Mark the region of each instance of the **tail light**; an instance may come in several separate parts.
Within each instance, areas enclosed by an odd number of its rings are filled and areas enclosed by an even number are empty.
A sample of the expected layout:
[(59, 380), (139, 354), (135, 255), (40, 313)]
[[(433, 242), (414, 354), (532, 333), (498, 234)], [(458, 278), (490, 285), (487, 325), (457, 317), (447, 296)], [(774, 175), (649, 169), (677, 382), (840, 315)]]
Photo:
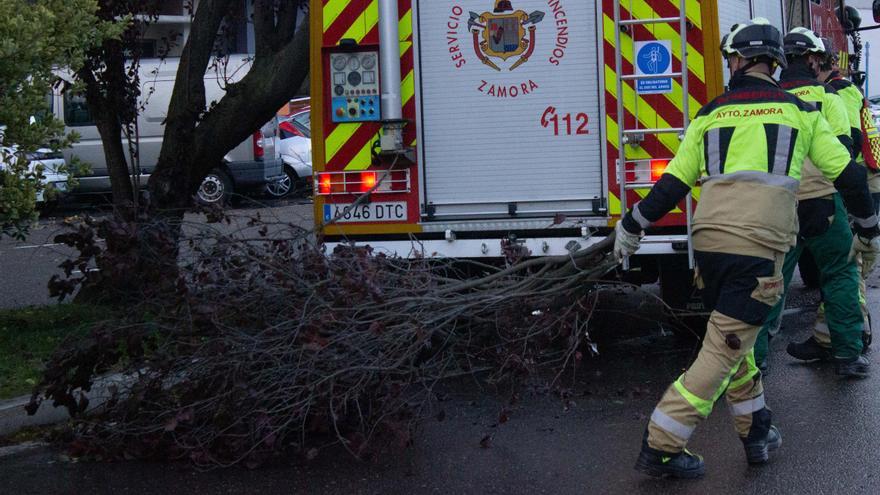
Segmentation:
[(387, 193), (410, 192), (409, 174), (407, 170), (391, 171), (388, 175), (383, 171), (347, 172), (332, 172), (318, 173), (315, 179), (318, 195), (353, 194), (360, 194), (368, 192), (374, 188), (376, 193)]
[(318, 190), (320, 195), (328, 195), (332, 193), (332, 174), (327, 173), (323, 174), (319, 174), (318, 185)]
[(296, 136), (306, 137), (301, 131), (289, 122), (285, 121), (279, 125), (279, 133), (281, 139), (285, 139)]
[(665, 171), (668, 165), (670, 160), (666, 159), (655, 159), (650, 161), (650, 174), (651, 182), (657, 182), (661, 177)]
[(365, 172), (360, 174), (361, 186), (361, 192), (368, 192), (376, 186), (377, 178), (375, 172)]
[(252, 135), (253, 151), (254, 159), (258, 160), (263, 158), (265, 153), (264, 146), (264, 139), (261, 131), (257, 131)]

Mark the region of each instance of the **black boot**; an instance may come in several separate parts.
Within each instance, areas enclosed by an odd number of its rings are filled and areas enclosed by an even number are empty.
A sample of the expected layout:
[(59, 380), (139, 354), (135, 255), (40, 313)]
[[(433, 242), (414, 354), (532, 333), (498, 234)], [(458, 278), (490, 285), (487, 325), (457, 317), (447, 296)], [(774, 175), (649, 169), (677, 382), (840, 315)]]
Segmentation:
[(777, 428), (771, 424), (772, 416), (769, 409), (764, 408), (753, 413), (753, 421), (748, 436), (741, 439), (743, 443), (748, 463), (753, 465), (766, 463), (769, 459), (769, 452), (778, 449), (782, 443), (781, 435)]
[(830, 347), (823, 346), (813, 337), (812, 337), (801, 343), (789, 343), (786, 349), (787, 353), (797, 359), (805, 361), (826, 360), (831, 359), (832, 355)]
[(870, 364), (866, 357), (860, 355), (855, 358), (845, 360), (835, 359), (835, 373), (842, 376), (858, 378), (866, 378), (869, 374)]
[(635, 469), (651, 476), (659, 477), (690, 478), (701, 478), (705, 472), (705, 468), (702, 456), (692, 454), (686, 450), (676, 453), (670, 453), (650, 448), (645, 440), (636, 463)]

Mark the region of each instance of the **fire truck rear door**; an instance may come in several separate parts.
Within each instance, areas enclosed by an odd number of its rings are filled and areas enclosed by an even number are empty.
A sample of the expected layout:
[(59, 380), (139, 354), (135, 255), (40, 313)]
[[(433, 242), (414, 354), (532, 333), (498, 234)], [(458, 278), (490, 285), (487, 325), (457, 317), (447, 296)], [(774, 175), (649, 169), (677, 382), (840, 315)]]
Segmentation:
[(603, 215), (607, 189), (604, 162), (604, 75), (596, 8), (594, 1), (486, 0), (462, 4), (432, 0), (414, 0), (416, 88), (420, 157), (423, 175), (423, 216), (431, 218), (509, 218), (513, 216), (552, 216), (557, 213), (592, 215)]

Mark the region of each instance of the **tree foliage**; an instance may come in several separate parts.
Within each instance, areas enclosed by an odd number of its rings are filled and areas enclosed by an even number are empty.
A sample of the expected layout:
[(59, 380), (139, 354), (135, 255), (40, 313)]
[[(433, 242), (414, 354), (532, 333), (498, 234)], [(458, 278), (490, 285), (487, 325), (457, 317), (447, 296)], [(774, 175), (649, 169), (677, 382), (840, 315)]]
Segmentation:
[[(152, 253), (164, 263), (179, 263), (178, 278), (164, 287), (146, 285), (139, 297), (121, 296), (138, 302), (126, 308), (122, 321), (101, 322), (88, 336), (61, 347), (51, 359), (27, 409), (33, 414), (44, 401), (66, 407), (75, 418), (68, 447), (73, 455), (107, 459), (188, 459), (202, 467), (242, 464), (251, 467), (295, 452), (312, 458), (321, 447), (337, 443), (363, 459), (410, 443), (419, 419), (424, 419), (435, 404), (435, 388), (445, 381), (473, 375), (508, 389), (529, 383), (564, 396), (562, 370), (572, 370), (591, 351), (589, 330), (600, 292), (609, 286), (596, 281), (616, 263), (609, 254), (613, 236), (571, 255), (519, 260), (529, 252), (511, 249), (507, 268), (456, 260), (396, 259), (363, 249), (339, 248), (329, 257), (314, 242), (312, 232), (292, 224), (252, 217), (236, 218), (217, 212), (212, 223), (187, 223), (183, 228), (186, 248), (178, 260), (168, 259), (165, 252)], [(123, 250), (138, 245), (140, 232), (113, 218), (91, 220), (54, 240), (79, 250), (80, 257), (63, 265), (67, 278), (54, 279), (54, 294), (63, 297), (91, 278), (126, 277), (134, 269)], [(107, 393), (89, 393), (105, 373), (117, 373)], [(99, 404), (105, 398), (95, 416), (83, 415)]]
[(3, 234), (22, 234), (35, 216), (35, 196), (40, 187), (39, 174), (28, 169), (25, 155), (41, 147), (62, 148), (71, 144), (76, 136), (65, 135), (62, 123), (52, 117), (47, 97), (57, 79), (52, 70), (61, 67), (80, 68), (87, 50), (104, 40), (118, 36), (119, 29), (115, 22), (101, 22), (95, 16), (97, 5), (96, 0), (0, 0), (0, 106), (0, 125), (5, 127), (0, 142), (6, 151), (0, 173), (0, 223)]

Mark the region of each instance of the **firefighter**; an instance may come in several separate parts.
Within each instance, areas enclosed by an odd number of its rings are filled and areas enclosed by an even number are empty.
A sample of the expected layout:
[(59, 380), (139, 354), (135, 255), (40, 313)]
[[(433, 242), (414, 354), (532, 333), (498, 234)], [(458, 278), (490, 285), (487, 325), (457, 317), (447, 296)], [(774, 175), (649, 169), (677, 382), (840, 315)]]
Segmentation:
[[(819, 80), (825, 82), (837, 91), (843, 100), (848, 113), (854, 150), (858, 155), (856, 162), (863, 163), (864, 159), (861, 155), (862, 143), (861, 118), (864, 96), (856, 85), (841, 75), (839, 68), (839, 58), (831, 46), (830, 39), (822, 38), (828, 49), (822, 62), (818, 76)], [(874, 202), (875, 213), (880, 213), (880, 173), (869, 170), (869, 185)]]
[[(841, 97), (847, 110), (853, 142), (853, 147), (857, 163), (866, 164), (862, 151), (863, 136), (861, 122), (861, 114), (864, 102), (864, 98), (857, 85), (841, 75), (839, 68), (839, 58), (829, 38), (821, 38), (826, 48), (825, 56), (820, 67), (818, 78), (834, 88)], [(860, 283), (860, 301), (864, 322), (863, 341), (864, 351), (868, 348), (872, 340), (872, 324), (869, 309), (867, 305), (866, 280), (873, 270), (876, 261), (871, 255), (864, 255), (857, 258), (862, 276)], [(825, 352), (820, 353), (819, 359), (826, 359), (830, 357), (828, 350), (831, 346), (830, 331), (825, 318), (825, 308), (823, 303), (819, 309), (817, 322), (814, 332), (814, 338), (825, 347)], [(869, 186), (874, 202), (875, 214), (880, 210), (880, 173), (868, 168)]]
[[(820, 273), (820, 280), (827, 324), (816, 327), (829, 329), (825, 337), (811, 337), (802, 343), (790, 343), (786, 349), (790, 355), (801, 360), (834, 359), (836, 373), (843, 376), (858, 377), (868, 376), (869, 362), (862, 354), (863, 315), (860, 304), (860, 273), (855, 259), (851, 254), (853, 239), (846, 209), (834, 185), (808, 161), (803, 164), (797, 207), (799, 226), (798, 243), (786, 254), (783, 269), (786, 291), (805, 247), (812, 252)], [(847, 111), (841, 98), (829, 87), (817, 80), (826, 51), (823, 41), (809, 29), (798, 27), (791, 30), (783, 39), (788, 66), (780, 75), (780, 86), (816, 107), (828, 123), (840, 142), (846, 146), (852, 157), (853, 143)], [(756, 363), (766, 363), (768, 357), (768, 335), (771, 325), (781, 316), (784, 298), (773, 309), (761, 329), (755, 347)]]
[(784, 255), (794, 243), (797, 230), (796, 197), (803, 161), (808, 155), (815, 165), (841, 192), (863, 241), (857, 249), (877, 251), (879, 231), (868, 192), (864, 168), (857, 166), (816, 109), (778, 87), (772, 76), (777, 65), (786, 67), (780, 32), (761, 17), (735, 27), (722, 39), (721, 50), (731, 72), (729, 90), (702, 108), (689, 126), (676, 156), (646, 198), (635, 205), (616, 226), (615, 254), (619, 259), (636, 253), (644, 230), (672, 210), (703, 175), (701, 199), (695, 213), (692, 241), (698, 266), (697, 284), (704, 289), (705, 304), (712, 309), (703, 343), (695, 361), (666, 391), (651, 416), (635, 468), (653, 476), (698, 477), (704, 474), (703, 458), (684, 449), (696, 426), (709, 415), (716, 400), (725, 393), (749, 464), (767, 463), (769, 452), (782, 444), (765, 401), (760, 373), (755, 365), (753, 347), (761, 324), (781, 296), (783, 287), (782, 266)]

